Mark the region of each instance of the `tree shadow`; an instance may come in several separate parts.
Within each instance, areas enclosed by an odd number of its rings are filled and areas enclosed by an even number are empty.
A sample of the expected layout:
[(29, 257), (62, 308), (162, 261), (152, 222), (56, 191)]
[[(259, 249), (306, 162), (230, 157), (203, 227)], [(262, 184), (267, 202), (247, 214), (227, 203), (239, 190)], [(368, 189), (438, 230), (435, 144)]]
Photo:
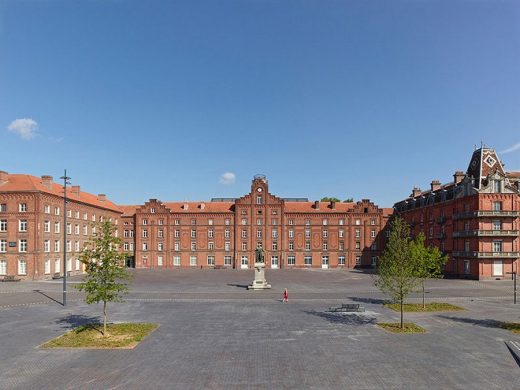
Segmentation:
[(226, 284), (229, 286), (245, 289), (248, 289), (248, 285), (247, 284), (243, 285), (245, 284), (238, 284), (234, 283), (236, 284)]
[(353, 297), (347, 297), (353, 301), (373, 304), (380, 304), (382, 305), (390, 302), (389, 300), (376, 298), (371, 298)]
[(437, 317), (450, 320), (456, 322), (468, 324), (491, 328), (500, 328), (503, 323), (502, 321), (498, 321), (493, 319), (477, 319), (469, 318), (455, 317), (439, 314), (435, 316)]
[(308, 311), (304, 311), (304, 313), (318, 317), (328, 321), (334, 324), (355, 325), (359, 325), (376, 324), (376, 318), (372, 316), (365, 315), (355, 312), (342, 313), (340, 312), (336, 313), (316, 311), (314, 310), (310, 310)]
[(101, 320), (99, 316), (95, 316), (71, 314), (67, 316), (57, 320), (56, 323), (59, 324), (62, 328), (69, 329), (74, 329), (80, 327), (84, 327), (83, 331), (84, 330), (90, 328), (98, 330), (97, 327), (101, 325)]

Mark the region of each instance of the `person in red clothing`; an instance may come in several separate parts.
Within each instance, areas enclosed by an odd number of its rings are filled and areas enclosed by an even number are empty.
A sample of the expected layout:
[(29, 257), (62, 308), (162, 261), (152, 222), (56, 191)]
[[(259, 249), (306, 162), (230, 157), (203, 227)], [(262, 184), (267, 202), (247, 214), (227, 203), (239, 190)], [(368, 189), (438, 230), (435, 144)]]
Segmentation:
[(282, 302), (288, 302), (288, 291), (286, 287), (283, 293), (283, 298)]

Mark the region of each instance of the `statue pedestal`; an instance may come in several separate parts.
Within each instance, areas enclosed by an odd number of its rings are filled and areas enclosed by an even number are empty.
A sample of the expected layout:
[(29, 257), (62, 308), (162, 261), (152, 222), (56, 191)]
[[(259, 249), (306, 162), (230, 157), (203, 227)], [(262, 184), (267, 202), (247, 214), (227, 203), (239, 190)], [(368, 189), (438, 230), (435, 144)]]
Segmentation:
[(266, 279), (265, 278), (265, 264), (256, 262), (255, 265), (255, 278), (251, 285), (247, 286), (249, 290), (259, 290), (270, 289), (271, 285), (267, 283)]

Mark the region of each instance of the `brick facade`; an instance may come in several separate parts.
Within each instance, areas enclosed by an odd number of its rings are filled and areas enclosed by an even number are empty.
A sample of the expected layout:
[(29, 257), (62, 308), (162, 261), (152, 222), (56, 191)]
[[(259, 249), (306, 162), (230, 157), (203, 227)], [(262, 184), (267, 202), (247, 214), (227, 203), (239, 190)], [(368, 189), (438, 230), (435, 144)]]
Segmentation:
[(508, 272), (516, 271), (520, 257), (520, 198), (519, 185), (520, 175), (516, 172), (505, 172), (496, 152), (490, 148), (482, 147), (474, 152), (467, 170), (465, 174), (459, 171), (455, 173), (453, 182), (444, 185), (432, 180), (429, 192), (414, 188), (410, 197), (395, 204), (394, 210), (410, 224), (413, 234), (425, 233), (427, 244), (437, 246), (450, 257), (444, 272), (450, 276), (482, 279), (511, 277)]
[(386, 240), (387, 221), (392, 210), (379, 208), (367, 199), (356, 203), (310, 202), (305, 199), (283, 199), (269, 193), (267, 178), (258, 174), (253, 180), (249, 193), (237, 199), (217, 199), (207, 202), (162, 202), (153, 198), (141, 206), (122, 206), (122, 231), (125, 249), (133, 254), (133, 263), (138, 268), (212, 267), (253, 268), (256, 248), (263, 247), (266, 266), (273, 269), (297, 267), (334, 268), (371, 267), (384, 248)]

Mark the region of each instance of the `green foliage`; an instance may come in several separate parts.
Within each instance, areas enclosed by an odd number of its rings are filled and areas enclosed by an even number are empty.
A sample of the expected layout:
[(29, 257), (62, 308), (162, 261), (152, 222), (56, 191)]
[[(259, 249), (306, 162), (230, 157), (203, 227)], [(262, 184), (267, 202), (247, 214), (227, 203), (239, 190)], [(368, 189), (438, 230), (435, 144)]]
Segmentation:
[(419, 326), (413, 323), (406, 323), (402, 324), (398, 323), (378, 323), (377, 325), (382, 328), (392, 333), (425, 333), (425, 330)]
[(86, 300), (87, 304), (103, 302), (104, 326), (104, 334), (106, 334), (107, 315), (106, 310), (108, 302), (118, 302), (122, 300), (122, 295), (128, 292), (128, 288), (125, 282), (131, 277), (127, 272), (125, 266), (126, 253), (119, 252), (118, 248), (122, 245), (122, 240), (115, 236), (116, 227), (108, 221), (97, 224), (97, 232), (92, 239), (85, 247), (80, 256), (80, 260), (85, 266), (86, 275), (84, 281), (77, 286), (78, 290), (86, 292)]
[(354, 202), (354, 200), (351, 196), (351, 198), (348, 198), (343, 201), (343, 202), (347, 203)]
[(378, 263), (378, 273), (375, 284), (381, 291), (389, 295), (395, 302), (399, 303), (401, 310), (401, 327), (403, 327), (403, 306), (404, 300), (409, 294), (415, 290), (420, 282), (420, 279), (417, 274), (418, 265), (417, 256), (413, 256), (413, 243), (410, 237), (410, 230), (409, 226), (402, 218), (396, 217), (391, 224), (390, 237), (385, 250)]
[[(427, 304), (423, 308), (423, 304), (417, 304), (407, 303), (403, 305), (404, 311), (407, 312), (427, 312), (450, 311), (457, 311), (464, 310), (464, 308), (454, 305), (447, 303), (432, 302)], [(399, 305), (395, 304), (385, 304), (385, 306), (395, 311), (400, 311)]]
[(341, 202), (340, 199), (339, 199), (335, 197), (324, 197), (320, 200), (323, 202), (330, 202), (332, 201), (337, 202)]
[(425, 247), (425, 237), (422, 231), (412, 243), (411, 249), (412, 251), (412, 256), (416, 258), (417, 262), (417, 268), (416, 272), (418, 277), (423, 279), (430, 278), (438, 278), (442, 277), (442, 266), (448, 261), (448, 257), (443, 255), (442, 254), (438, 247), (431, 246)]

